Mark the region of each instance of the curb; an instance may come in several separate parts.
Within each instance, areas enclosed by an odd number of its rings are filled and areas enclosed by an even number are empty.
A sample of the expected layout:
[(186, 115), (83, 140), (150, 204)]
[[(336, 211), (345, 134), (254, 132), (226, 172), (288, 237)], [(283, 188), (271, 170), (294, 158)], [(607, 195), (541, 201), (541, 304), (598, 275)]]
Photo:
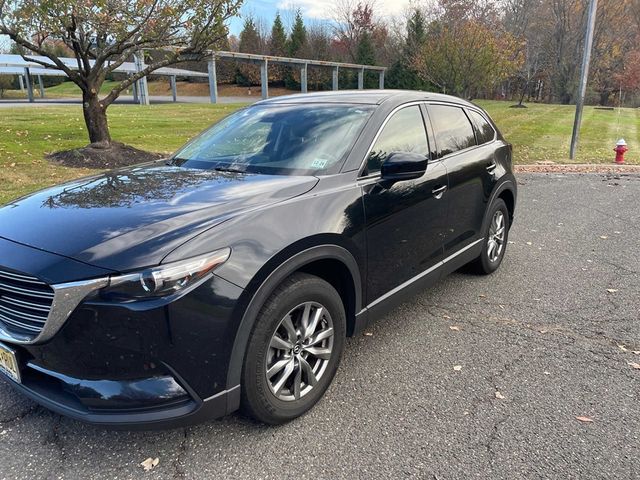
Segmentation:
[(640, 165), (594, 164), (532, 164), (530, 165), (515, 165), (514, 169), (516, 173), (588, 173), (611, 174), (640, 174)]

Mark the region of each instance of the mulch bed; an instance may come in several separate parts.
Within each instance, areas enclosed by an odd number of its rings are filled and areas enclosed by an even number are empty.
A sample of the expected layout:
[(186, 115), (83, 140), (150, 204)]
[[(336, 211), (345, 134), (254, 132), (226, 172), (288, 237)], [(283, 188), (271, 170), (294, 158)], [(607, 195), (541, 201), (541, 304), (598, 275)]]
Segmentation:
[(162, 155), (137, 149), (128, 145), (116, 142), (112, 142), (107, 146), (100, 144), (91, 144), (85, 147), (81, 148), (57, 152), (47, 155), (47, 159), (60, 165), (71, 167), (81, 167), (95, 169), (112, 169), (156, 160), (162, 157)]

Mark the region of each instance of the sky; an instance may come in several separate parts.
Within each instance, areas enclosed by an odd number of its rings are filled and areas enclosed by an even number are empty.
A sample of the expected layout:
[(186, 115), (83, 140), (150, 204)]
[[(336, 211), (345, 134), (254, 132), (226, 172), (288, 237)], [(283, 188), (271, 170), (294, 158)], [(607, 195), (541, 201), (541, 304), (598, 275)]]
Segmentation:
[[(241, 10), (241, 18), (234, 18), (230, 23), (230, 33), (238, 35), (242, 29), (243, 17), (250, 15), (263, 19), (270, 28), (277, 11), (280, 11), (286, 26), (289, 24), (288, 20), (293, 18), (292, 12), (299, 8), (302, 12), (305, 21), (322, 21), (331, 20), (338, 0), (245, 0)], [(402, 14), (410, 4), (412, 0), (374, 0), (374, 11), (378, 17), (390, 17)], [(352, 0), (355, 5), (358, 0)]]
[[(285, 26), (289, 26), (293, 19), (293, 13), (296, 9), (300, 9), (306, 22), (331, 20), (338, 0), (245, 0), (241, 10), (241, 16), (232, 19), (229, 25), (231, 34), (238, 35), (242, 29), (244, 17), (251, 15), (265, 21), (266, 28), (270, 28), (277, 11), (281, 12)], [(410, 4), (412, 0), (374, 0), (374, 7), (376, 15), (383, 18), (400, 15)], [(7, 39), (0, 34), (0, 49), (9, 45)], [(352, 0), (355, 4), (358, 0)]]

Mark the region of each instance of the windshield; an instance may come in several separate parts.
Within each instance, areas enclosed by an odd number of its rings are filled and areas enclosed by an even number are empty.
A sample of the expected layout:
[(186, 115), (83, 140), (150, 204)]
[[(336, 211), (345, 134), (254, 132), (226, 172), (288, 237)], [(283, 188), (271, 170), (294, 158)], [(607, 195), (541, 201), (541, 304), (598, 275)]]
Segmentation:
[(197, 137), (175, 154), (172, 163), (190, 168), (215, 169), (253, 173), (295, 175), (312, 175), (333, 173), (337, 171), (372, 111), (374, 107), (347, 105), (267, 105), (250, 107), (231, 115)]

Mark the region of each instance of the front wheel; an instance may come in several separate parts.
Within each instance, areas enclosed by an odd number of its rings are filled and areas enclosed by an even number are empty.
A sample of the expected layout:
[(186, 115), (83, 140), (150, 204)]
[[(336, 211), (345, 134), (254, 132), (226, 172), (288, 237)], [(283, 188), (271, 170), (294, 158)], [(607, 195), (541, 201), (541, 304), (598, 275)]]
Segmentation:
[(280, 424), (298, 417), (315, 405), (327, 389), (337, 370), (344, 345), (346, 325), (346, 316), (340, 295), (329, 283), (313, 275), (298, 273), (288, 278), (274, 292), (262, 308), (250, 338), (243, 368), (242, 383), (242, 404), (245, 411), (258, 420), (271, 424)]
[(501, 199), (496, 199), (492, 204), (488, 213), (489, 222), (485, 229), (485, 235), (481, 254), (472, 262), (471, 266), (477, 273), (484, 274), (490, 274), (498, 269), (504, 257), (508, 241), (509, 225), (509, 213), (505, 202)]

